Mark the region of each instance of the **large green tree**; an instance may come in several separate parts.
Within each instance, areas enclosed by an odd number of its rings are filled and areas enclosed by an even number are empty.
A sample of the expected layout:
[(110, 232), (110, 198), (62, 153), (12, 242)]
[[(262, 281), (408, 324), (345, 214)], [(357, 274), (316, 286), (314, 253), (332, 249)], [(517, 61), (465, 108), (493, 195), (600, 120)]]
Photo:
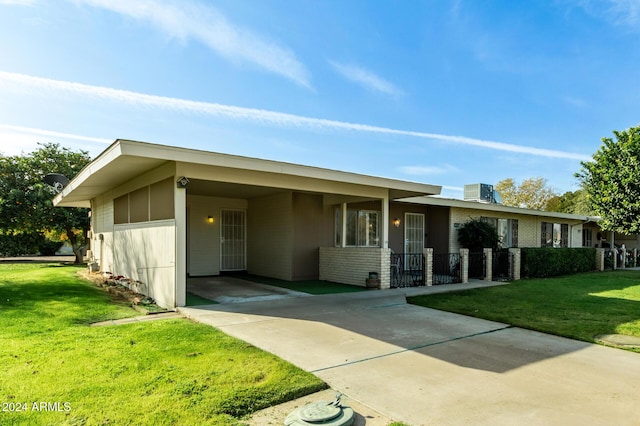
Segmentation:
[(556, 196), (550, 199), (547, 204), (546, 211), (586, 215), (593, 215), (593, 214), (589, 205), (586, 190), (580, 189), (573, 192), (568, 191), (561, 195)]
[(13, 156), (0, 155), (0, 231), (5, 234), (28, 234), (45, 233), (69, 242), (74, 250), (77, 264), (82, 262), (82, 251), (89, 226), (88, 209), (80, 208), (59, 208), (53, 206), (52, 200), (56, 193), (55, 189), (44, 182), (42, 177), (51, 173), (62, 174), (71, 180), (90, 160), (87, 151), (75, 152), (54, 143), (42, 143), (32, 153)]
[(627, 234), (640, 233), (640, 126), (630, 128), (624, 131), (612, 131), (616, 139), (608, 138), (603, 138), (601, 147), (592, 157), (592, 161), (581, 162), (581, 171), (575, 175), (582, 183), (587, 195), (589, 203), (594, 214), (602, 218), (599, 223), (602, 229)]

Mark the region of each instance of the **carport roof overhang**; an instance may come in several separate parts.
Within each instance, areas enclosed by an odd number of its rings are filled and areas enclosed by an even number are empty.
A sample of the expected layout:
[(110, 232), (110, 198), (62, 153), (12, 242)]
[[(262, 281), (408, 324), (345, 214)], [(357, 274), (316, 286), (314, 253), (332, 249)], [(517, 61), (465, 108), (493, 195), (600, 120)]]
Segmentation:
[[(442, 190), (440, 186), (365, 175), (302, 165), (218, 153), (135, 141), (118, 139), (81, 171), (54, 199), (54, 205), (65, 207), (90, 207), (91, 200), (149, 171), (171, 162), (181, 166), (175, 168), (182, 171), (201, 170), (206, 167), (227, 171), (230, 176), (239, 176), (238, 172), (252, 175), (261, 174), (270, 182), (282, 182), (282, 189), (297, 190), (309, 190), (312, 181), (319, 183), (318, 188), (330, 188), (335, 184), (347, 184), (352, 192), (359, 187), (363, 189), (386, 190), (390, 200), (426, 195), (437, 195)], [(234, 180), (226, 180), (222, 173), (219, 177), (221, 182), (240, 183)], [(189, 177), (188, 171), (185, 176)]]

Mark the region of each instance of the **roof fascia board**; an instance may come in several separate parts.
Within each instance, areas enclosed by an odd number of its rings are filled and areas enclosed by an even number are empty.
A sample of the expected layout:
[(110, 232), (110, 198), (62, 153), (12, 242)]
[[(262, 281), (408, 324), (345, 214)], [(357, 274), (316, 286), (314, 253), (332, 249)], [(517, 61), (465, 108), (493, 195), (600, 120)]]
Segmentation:
[(90, 176), (110, 163), (122, 154), (121, 146), (118, 141), (115, 141), (97, 157), (81, 170), (57, 196), (53, 200), (54, 207), (61, 203), (64, 198), (70, 193), (77, 188), (90, 177)]
[(422, 196), (424, 197), (414, 197), (402, 199), (397, 201), (405, 203), (421, 204), (448, 207), (455, 207), (459, 208), (509, 213), (524, 215), (550, 217), (562, 219), (586, 221), (599, 221), (599, 217), (566, 213), (535, 210), (516, 207), (485, 203), (444, 198)]
[[(297, 186), (318, 192), (335, 193), (339, 189), (350, 188), (347, 195), (383, 197), (395, 198), (402, 197), (439, 194), (441, 190), (440, 186), (358, 174), (340, 171), (226, 154), (121, 139), (117, 139), (77, 175), (71, 181), (54, 199), (54, 205), (75, 205), (86, 204), (84, 200), (69, 201), (65, 203), (65, 199), (93, 175), (120, 157), (136, 157), (167, 161), (174, 161), (185, 166), (180, 170), (176, 170), (176, 174), (192, 177), (192, 172), (197, 166), (204, 167), (210, 166), (223, 167), (227, 171), (234, 170), (240, 174), (257, 173), (262, 177), (255, 183), (266, 187), (265, 178), (269, 177), (275, 180), (289, 181), (289, 190), (293, 181), (306, 183)], [(365, 195), (360, 192), (366, 188)]]
[(356, 196), (360, 197), (383, 198), (388, 196), (389, 188), (320, 179), (311, 177), (282, 174), (266, 173), (262, 171), (196, 164), (178, 163), (176, 169), (176, 176), (186, 176), (190, 178), (223, 182), (228, 183), (271, 187), (281, 189)]
[(331, 181), (342, 182), (406, 191), (410, 194), (431, 195), (441, 194), (441, 186), (359, 174), (341, 171), (254, 158), (176, 147), (166, 146), (126, 140), (119, 140), (124, 155), (142, 156), (160, 159), (173, 160), (182, 163), (190, 163), (196, 165), (218, 166), (227, 168), (287, 175)]

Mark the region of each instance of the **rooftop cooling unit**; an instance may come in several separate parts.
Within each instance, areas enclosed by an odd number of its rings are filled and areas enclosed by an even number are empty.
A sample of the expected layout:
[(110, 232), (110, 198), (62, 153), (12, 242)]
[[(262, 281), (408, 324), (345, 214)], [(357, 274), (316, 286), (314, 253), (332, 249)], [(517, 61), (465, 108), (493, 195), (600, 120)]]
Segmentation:
[(493, 189), (493, 185), (485, 184), (469, 184), (464, 186), (464, 201), (473, 201), (485, 203), (500, 203), (501, 201), (498, 193)]

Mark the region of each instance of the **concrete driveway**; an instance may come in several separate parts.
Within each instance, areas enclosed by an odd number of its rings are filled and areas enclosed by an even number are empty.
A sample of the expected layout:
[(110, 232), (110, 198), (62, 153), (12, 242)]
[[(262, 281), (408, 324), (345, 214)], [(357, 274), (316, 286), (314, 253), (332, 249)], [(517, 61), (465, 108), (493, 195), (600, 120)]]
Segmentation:
[(320, 377), (333, 388), (391, 418), (413, 425), (640, 425), (640, 354), (589, 344), (516, 328), (504, 324), (408, 305), (402, 290), (384, 290), (374, 292), (305, 297), (180, 309), (182, 313), (200, 322), (212, 325), (229, 334), (275, 354)]

